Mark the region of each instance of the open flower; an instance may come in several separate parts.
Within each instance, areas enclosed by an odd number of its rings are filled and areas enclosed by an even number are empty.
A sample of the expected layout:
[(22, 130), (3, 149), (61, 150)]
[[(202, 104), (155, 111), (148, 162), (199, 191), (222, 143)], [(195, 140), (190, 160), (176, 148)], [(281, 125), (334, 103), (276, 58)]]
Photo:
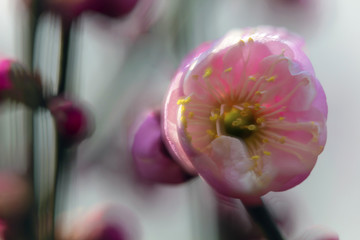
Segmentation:
[(270, 191), (280, 191), (288, 189), (302, 182), (310, 173), (316, 162), (318, 155), (322, 152), (326, 139), (326, 130), (327, 106), (324, 92), (314, 73), (311, 63), (302, 51), (303, 43), (302, 39), (281, 29), (265, 27), (239, 31), (232, 31), (223, 38), (212, 43), (202, 45), (187, 58), (174, 77), (165, 100), (163, 119), (164, 138), (171, 152), (189, 171), (197, 172), (213, 187), (222, 194), (252, 203), (257, 202), (260, 196)]

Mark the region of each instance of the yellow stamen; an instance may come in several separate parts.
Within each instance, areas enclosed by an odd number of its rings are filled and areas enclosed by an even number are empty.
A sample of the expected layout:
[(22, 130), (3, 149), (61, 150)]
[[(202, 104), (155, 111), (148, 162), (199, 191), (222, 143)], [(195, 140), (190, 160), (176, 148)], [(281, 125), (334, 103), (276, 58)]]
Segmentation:
[(276, 77), (277, 76), (272, 76), (266, 79), (267, 82), (271, 82), (275, 81)]
[(187, 121), (185, 117), (183, 115), (180, 119), (181, 122), (186, 129), (187, 127)]
[(252, 131), (256, 130), (256, 126), (252, 124), (253, 125), (249, 125), (248, 128), (251, 132)]
[(256, 119), (256, 123), (259, 124), (263, 123), (264, 121), (265, 123), (265, 118), (264, 117), (260, 117)]
[(284, 144), (286, 140), (286, 136), (285, 138), (284, 136), (280, 138), (279, 141), (281, 144)]
[(269, 139), (265, 138), (261, 140), (263, 141), (262, 142), (264, 143), (268, 143), (269, 141)]
[(249, 79), (250, 80), (255, 82), (256, 81), (256, 77), (254, 76), (250, 76), (248, 77)]
[(206, 67), (205, 73), (204, 71), (203, 78), (205, 78), (211, 76), (211, 75), (213, 71), (214, 70), (210, 67), (208, 67), (207, 69)]
[(185, 114), (184, 113), (186, 110), (185, 106), (183, 105), (182, 104), (180, 108), (181, 114)]
[(191, 119), (194, 117), (194, 113), (193, 112), (189, 112), (188, 114), (188, 118)]
[(271, 154), (271, 152), (267, 151), (263, 151), (264, 154), (268, 156), (272, 155)]
[(223, 71), (226, 73), (232, 71), (232, 67), (230, 67), (226, 69)]
[(214, 114), (208, 118), (212, 121), (216, 121), (219, 117), (219, 115), (218, 114)]
[(248, 42), (249, 43), (253, 43), (254, 42), (253, 38), (249, 37)]
[(251, 157), (252, 160), (256, 160), (260, 159), (260, 156), (259, 155), (255, 155)]
[(279, 117), (279, 120), (282, 121), (286, 118), (284, 117)]
[(213, 130), (209, 129), (205, 131), (207, 132), (207, 133), (210, 137), (217, 138), (218, 136)]

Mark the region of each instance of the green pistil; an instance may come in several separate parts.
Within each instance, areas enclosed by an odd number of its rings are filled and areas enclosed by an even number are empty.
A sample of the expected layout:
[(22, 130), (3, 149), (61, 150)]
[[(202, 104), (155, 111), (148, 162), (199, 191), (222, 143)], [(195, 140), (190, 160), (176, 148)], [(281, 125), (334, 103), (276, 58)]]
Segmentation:
[(258, 128), (253, 114), (251, 110), (249, 109), (240, 110), (235, 108), (232, 108), (229, 112), (225, 112), (224, 115), (224, 126), (226, 134), (242, 139), (250, 137), (257, 129)]

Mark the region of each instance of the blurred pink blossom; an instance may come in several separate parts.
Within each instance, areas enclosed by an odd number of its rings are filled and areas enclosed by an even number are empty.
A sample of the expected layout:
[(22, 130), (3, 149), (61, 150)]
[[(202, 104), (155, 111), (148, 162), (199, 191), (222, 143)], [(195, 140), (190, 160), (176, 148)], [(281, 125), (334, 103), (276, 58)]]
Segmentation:
[(142, 179), (152, 182), (173, 184), (176, 183), (182, 183), (192, 178), (193, 176), (185, 172), (183, 168), (175, 161), (172, 158), (169, 154), (162, 140), (161, 134), (160, 113), (159, 111), (151, 111), (144, 115), (139, 121), (139, 126), (135, 129), (134, 138), (132, 143), (131, 150), (136, 170)]
[[(135, 7), (138, 1), (139, 0), (44, 0), (41, 7), (46, 10), (49, 10), (58, 14), (66, 21), (70, 21), (80, 16), (84, 12), (88, 11), (92, 11), (103, 14), (110, 17), (121, 17), (125, 16), (131, 12)], [(23, 0), (28, 7), (32, 2), (32, 0)]]
[(301, 38), (282, 29), (267, 27), (231, 31), (220, 40), (202, 45), (189, 56), (176, 73), (166, 96), (163, 113), (163, 126), (164, 138), (171, 153), (188, 171), (197, 172), (213, 187), (219, 192), (227, 196), (241, 199), (248, 204), (258, 204), (260, 196), (270, 191), (283, 191), (295, 186), (307, 178), (315, 164), (318, 156), (323, 150), (326, 140), (326, 129), (327, 107), (324, 91), (315, 76), (311, 63), (302, 50), (304, 42)]
[(59, 226), (57, 230), (57, 239), (62, 240), (136, 240), (140, 239), (140, 234), (139, 223), (132, 213), (123, 208), (112, 206), (105, 206), (93, 210), (83, 216), (77, 221), (73, 223), (67, 230), (64, 226)]
[(308, 229), (300, 236), (296, 238), (293, 239), (295, 240), (339, 240), (339, 238), (338, 234), (331, 230), (327, 228), (320, 226), (312, 226), (312, 227)]
[(1, 97), (1, 93), (5, 90), (7, 90), (11, 88), (12, 86), (10, 78), (11, 65), (13, 61), (9, 59), (1, 59), (0, 62), (0, 99)]
[(4, 171), (0, 172), (0, 219), (7, 220), (12, 219), (10, 220), (17, 219), (25, 214), (24, 213), (28, 210), (30, 206), (32, 201), (31, 194), (31, 188), (29, 184), (26, 179), (15, 173)]

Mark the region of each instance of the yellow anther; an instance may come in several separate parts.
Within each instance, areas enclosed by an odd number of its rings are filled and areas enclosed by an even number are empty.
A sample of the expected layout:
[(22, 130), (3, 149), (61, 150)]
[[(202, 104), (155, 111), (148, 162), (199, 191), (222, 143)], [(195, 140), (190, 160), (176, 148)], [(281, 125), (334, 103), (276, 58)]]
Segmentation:
[(251, 105), (247, 102), (243, 103), (243, 105), (242, 103), (243, 107), (247, 108)]
[(183, 105), (182, 104), (180, 108), (181, 114), (185, 114), (184, 113), (186, 110), (185, 106)]
[(265, 122), (265, 118), (264, 117), (260, 117), (256, 119), (256, 123), (260, 124), (264, 122)]
[(252, 160), (256, 160), (260, 159), (260, 156), (259, 155), (255, 155), (251, 157)]
[(216, 121), (219, 117), (219, 115), (218, 114), (214, 114), (208, 118), (212, 121)]
[(184, 99), (182, 98), (177, 101), (177, 105), (180, 105), (189, 103), (191, 101), (191, 97), (190, 96)]
[(254, 110), (260, 110), (261, 106), (261, 104), (257, 103), (254, 105)]
[(236, 119), (236, 120), (232, 122), (232, 126), (235, 126), (233, 127), (238, 126), (242, 123), (242, 120), (243, 119), (240, 118)]
[(218, 136), (213, 130), (209, 129), (205, 131), (207, 132), (207, 133), (210, 137), (217, 138)]
[(244, 46), (245, 44), (244, 40), (241, 39), (239, 42), (239, 45)]
[(263, 151), (264, 154), (268, 156), (272, 155), (271, 154), (271, 152), (267, 151)]
[(256, 90), (255, 95), (261, 95), (263, 93), (261, 91), (257, 91)]
[(177, 101), (177, 105), (179, 105), (183, 104), (184, 99), (180, 99)]
[(249, 76), (249, 78), (248, 76), (249, 80), (254, 81), (256, 81), (256, 77), (254, 76)]
[(187, 126), (187, 121), (185, 117), (183, 115), (180, 119), (181, 122), (186, 129)]
[(254, 42), (253, 38), (249, 37), (248, 41), (249, 43), (253, 43)]
[(278, 139), (281, 144), (284, 144), (286, 140), (286, 137), (282, 136), (284, 137), (282, 137)]
[(198, 80), (199, 76), (200, 75), (194, 75), (192, 76), (194, 80)]
[(210, 67), (208, 67), (207, 69), (206, 67), (205, 73), (204, 71), (203, 78), (205, 78), (211, 76), (211, 75), (213, 71), (214, 70)]
[(252, 124), (248, 126), (248, 128), (251, 132), (252, 131), (256, 130), (256, 126)]
[(189, 103), (191, 101), (191, 97), (189, 96), (185, 99), (184, 100), (184, 104)]
[(226, 69), (223, 71), (226, 73), (232, 71), (232, 67), (230, 67)]
[(244, 117), (248, 116), (248, 112), (244, 110), (242, 110), (241, 112), (240, 110), (240, 115)]
[(188, 115), (189, 120), (190, 119), (194, 117), (194, 113), (193, 112), (189, 112)]
[(262, 140), (263, 143), (268, 143), (270, 141), (266, 138), (265, 138), (263, 139)]
[(279, 117), (279, 120), (282, 121), (286, 118), (284, 117)]
[(272, 76), (266, 79), (267, 82), (271, 82), (275, 81), (276, 77), (274, 76)]

